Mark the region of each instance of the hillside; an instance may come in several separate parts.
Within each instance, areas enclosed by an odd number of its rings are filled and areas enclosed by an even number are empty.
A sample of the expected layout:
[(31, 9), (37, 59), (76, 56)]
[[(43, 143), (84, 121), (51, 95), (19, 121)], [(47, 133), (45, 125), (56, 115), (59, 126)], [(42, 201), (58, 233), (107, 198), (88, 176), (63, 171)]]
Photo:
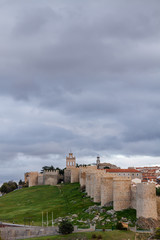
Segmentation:
[(116, 225), (117, 222), (124, 217), (129, 220), (131, 225), (134, 226), (136, 219), (136, 211), (133, 209), (129, 209), (119, 212), (110, 211), (111, 207), (101, 207), (91, 201), (89, 197), (86, 197), (86, 194), (80, 191), (80, 187), (78, 183), (72, 184), (65, 184), (54, 186), (38, 186), (34, 187), (26, 188), (12, 192), (0, 198), (0, 220), (5, 222), (24, 224), (28, 225), (30, 223), (34, 225), (41, 225), (42, 221), (42, 212), (43, 210), (44, 222), (45, 222), (44, 226), (46, 226), (47, 216), (47, 211), (48, 213), (49, 226), (51, 226), (52, 220), (52, 211), (55, 224), (61, 221), (61, 217), (67, 217), (71, 220), (73, 224), (83, 228), (88, 228), (90, 223), (96, 223), (96, 228), (111, 228)]
[[(93, 204), (89, 198), (83, 198), (84, 193), (80, 192), (79, 188), (79, 184), (66, 184), (68, 185), (50, 186), (39, 186), (28, 188), (26, 188), (12, 192), (1, 197), (0, 198), (0, 219), (3, 221), (12, 222), (22, 224), (24, 224), (24, 218), (30, 218), (31, 216), (34, 225), (41, 225), (42, 217), (42, 210), (44, 213), (44, 221), (46, 221), (46, 213), (48, 212), (50, 223), (51, 225), (52, 211), (53, 213), (53, 218), (61, 217), (73, 214), (83, 215), (83, 210), (86, 209)], [(26, 224), (29, 224), (29, 219), (26, 219)]]

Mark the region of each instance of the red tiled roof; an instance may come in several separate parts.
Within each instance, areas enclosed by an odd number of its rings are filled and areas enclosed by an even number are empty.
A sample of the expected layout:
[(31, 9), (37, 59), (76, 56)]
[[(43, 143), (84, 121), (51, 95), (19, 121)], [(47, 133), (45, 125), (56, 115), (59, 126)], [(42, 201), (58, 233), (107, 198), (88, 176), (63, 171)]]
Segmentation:
[(156, 179), (158, 177), (154, 176), (146, 176), (143, 178), (147, 179), (145, 178), (150, 179)]
[(114, 172), (112, 173), (117, 172), (121, 172), (132, 173), (136, 172), (134, 173), (139, 173), (141, 172), (135, 169), (106, 169), (106, 172)]

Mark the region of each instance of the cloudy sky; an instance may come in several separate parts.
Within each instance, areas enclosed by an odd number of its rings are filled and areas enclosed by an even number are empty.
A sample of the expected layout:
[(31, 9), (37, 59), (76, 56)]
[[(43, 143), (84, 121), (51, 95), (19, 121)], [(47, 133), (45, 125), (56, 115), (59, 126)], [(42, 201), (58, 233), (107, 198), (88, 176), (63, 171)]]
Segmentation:
[(160, 0), (113, 0), (40, 0), (36, 1), (30, 0), (0, 0), (0, 184), (4, 181), (22, 179), (24, 171), (39, 171), (43, 165), (52, 165), (65, 168), (65, 157), (71, 149), (77, 158), (77, 163), (90, 163), (95, 162), (98, 153), (102, 162), (110, 162), (121, 167), (151, 165), (160, 165), (160, 16), (159, 12), (160, 6)]

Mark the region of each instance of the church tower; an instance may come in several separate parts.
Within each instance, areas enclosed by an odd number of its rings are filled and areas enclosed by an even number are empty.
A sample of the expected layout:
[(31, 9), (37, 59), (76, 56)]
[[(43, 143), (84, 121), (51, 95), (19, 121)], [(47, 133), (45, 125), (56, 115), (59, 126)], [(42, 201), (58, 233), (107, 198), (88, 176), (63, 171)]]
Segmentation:
[(100, 161), (100, 157), (98, 155), (97, 157), (97, 161), (96, 162), (97, 168), (99, 168)]
[(69, 153), (69, 155), (70, 156), (66, 157), (66, 168), (75, 168), (76, 166), (76, 159), (73, 155), (73, 153)]

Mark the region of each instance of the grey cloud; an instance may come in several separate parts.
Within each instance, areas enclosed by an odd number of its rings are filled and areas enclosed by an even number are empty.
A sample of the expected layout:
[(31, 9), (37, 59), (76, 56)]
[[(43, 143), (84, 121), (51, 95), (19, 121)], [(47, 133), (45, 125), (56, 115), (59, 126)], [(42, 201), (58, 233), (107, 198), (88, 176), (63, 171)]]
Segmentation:
[[(140, 155), (144, 165), (143, 156), (159, 156), (159, 141), (160, 135), (159, 128), (160, 76), (159, 72), (160, 62), (160, 37), (159, 28), (160, 18), (158, 10), (160, 6), (159, 0), (132, 1), (124, 0), (118, 1), (103, 0), (99, 2), (93, 0), (81, 1), (60, 1), (40, 0), (36, 2), (32, 1), (10, 1), (1, 1), (0, 16), (0, 121), (1, 126), (0, 133), (0, 158), (5, 168), (10, 163), (24, 162), (25, 167), (19, 168), (21, 172), (27, 169), (27, 163), (33, 163), (33, 169), (40, 168), (43, 163), (64, 166), (66, 154), (71, 148), (81, 161), (89, 162), (99, 153), (108, 159), (112, 155), (132, 156)], [(16, 174), (13, 166), (13, 175), (16, 179)], [(130, 164), (126, 160), (126, 167)]]

